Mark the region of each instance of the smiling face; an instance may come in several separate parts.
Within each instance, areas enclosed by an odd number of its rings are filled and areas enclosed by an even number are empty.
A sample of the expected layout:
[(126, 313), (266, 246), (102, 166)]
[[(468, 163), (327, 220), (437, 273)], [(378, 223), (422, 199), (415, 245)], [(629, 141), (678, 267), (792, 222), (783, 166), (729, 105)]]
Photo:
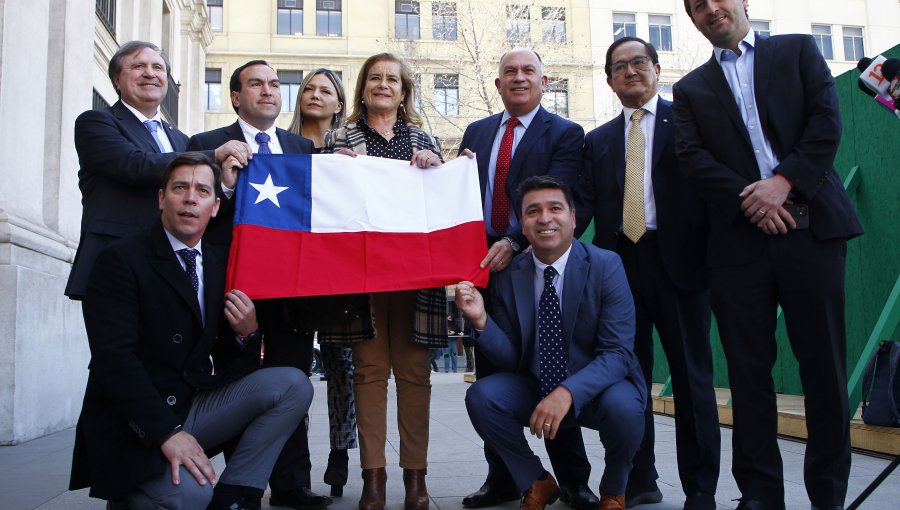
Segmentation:
[(405, 99), (402, 84), (400, 63), (387, 60), (381, 60), (372, 65), (367, 73), (363, 94), (363, 100), (368, 112), (376, 114), (389, 114), (397, 112), (400, 103)]
[(241, 86), (239, 91), (232, 91), (231, 100), (241, 119), (258, 129), (263, 131), (269, 129), (274, 123), (281, 110), (281, 103), (280, 82), (276, 73), (270, 66), (259, 64), (261, 65), (253, 65), (242, 70), (239, 77)]
[(317, 119), (333, 119), (334, 115), (343, 109), (343, 104), (339, 101), (338, 96), (333, 83), (325, 74), (320, 73), (312, 77), (301, 92), (300, 103), (301, 112), (304, 118)]
[[(611, 55), (612, 75), (607, 78), (607, 82), (619, 98), (623, 105), (630, 108), (639, 108), (652, 98), (657, 90), (658, 77), (660, 70), (659, 64), (654, 64), (650, 58), (644, 45), (636, 41), (629, 41), (615, 48)], [(636, 65), (637, 61), (643, 64)]]
[(748, 32), (750, 28), (749, 20), (746, 13), (747, 5), (747, 0), (688, 0), (690, 5), (692, 22), (705, 38), (716, 47), (735, 50), (738, 44)]
[(158, 191), (158, 204), (161, 211), (161, 221), (168, 232), (189, 247), (194, 247), (200, 241), (210, 219), (216, 215), (220, 203), (215, 191), (215, 177), (212, 169), (205, 165), (182, 165), (173, 170), (164, 188)]
[(495, 80), (495, 84), (507, 111), (513, 116), (520, 116), (526, 114), (535, 108), (540, 103), (543, 92), (549, 80), (544, 76), (541, 62), (533, 51), (524, 49), (517, 49), (509, 52), (502, 58), (499, 70), (499, 77)]
[(575, 217), (575, 211), (568, 205), (564, 192), (560, 189), (547, 188), (529, 191), (522, 197), (522, 232), (530, 243), (536, 257), (543, 263), (552, 264), (571, 246), (574, 237)]
[(153, 117), (156, 113), (160, 104), (167, 92), (167, 73), (165, 61), (157, 52), (150, 48), (146, 47), (123, 57), (121, 70), (118, 76), (114, 79), (114, 83), (123, 101), (140, 111), (147, 117)]

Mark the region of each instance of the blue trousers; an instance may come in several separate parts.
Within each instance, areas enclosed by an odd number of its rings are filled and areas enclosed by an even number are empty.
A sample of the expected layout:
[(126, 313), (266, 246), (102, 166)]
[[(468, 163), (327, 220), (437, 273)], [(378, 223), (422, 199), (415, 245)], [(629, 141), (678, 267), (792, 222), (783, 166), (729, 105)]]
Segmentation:
[[(545, 471), (539, 459), (531, 450), (525, 437), (523, 428), (528, 426), (531, 414), (539, 402), (539, 381), (530, 374), (512, 373), (498, 373), (478, 380), (467, 390), (466, 401), (467, 411), (476, 431), (486, 444), (490, 444), (502, 459), (519, 491), (526, 491)], [(616, 495), (624, 493), (633, 458), (642, 439), (644, 428), (644, 401), (638, 389), (629, 381), (623, 380), (609, 387), (585, 406), (577, 417), (571, 410), (561, 424), (562, 428), (583, 427), (597, 430), (605, 451), (605, 468), (601, 480), (600, 493)]]

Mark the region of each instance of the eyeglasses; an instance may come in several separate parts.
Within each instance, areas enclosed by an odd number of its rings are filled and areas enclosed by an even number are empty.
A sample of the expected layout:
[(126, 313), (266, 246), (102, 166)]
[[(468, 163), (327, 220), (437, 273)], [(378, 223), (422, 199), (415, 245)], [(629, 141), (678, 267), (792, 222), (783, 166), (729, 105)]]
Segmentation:
[(650, 66), (650, 58), (645, 56), (640, 56), (628, 61), (621, 61), (612, 64), (611, 69), (612, 73), (619, 75), (623, 74), (629, 65), (635, 70), (640, 71), (647, 71)]

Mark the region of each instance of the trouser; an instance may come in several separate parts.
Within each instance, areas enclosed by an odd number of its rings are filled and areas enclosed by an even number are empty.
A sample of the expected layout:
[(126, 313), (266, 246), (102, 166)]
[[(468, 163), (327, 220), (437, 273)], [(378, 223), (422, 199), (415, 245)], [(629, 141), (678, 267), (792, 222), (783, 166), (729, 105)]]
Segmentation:
[(327, 398), (329, 419), (330, 443), (331, 449), (351, 449), (357, 447), (357, 431), (355, 401), (353, 389), (353, 369), (351, 348), (325, 343), (320, 345), (324, 369), (327, 380)]

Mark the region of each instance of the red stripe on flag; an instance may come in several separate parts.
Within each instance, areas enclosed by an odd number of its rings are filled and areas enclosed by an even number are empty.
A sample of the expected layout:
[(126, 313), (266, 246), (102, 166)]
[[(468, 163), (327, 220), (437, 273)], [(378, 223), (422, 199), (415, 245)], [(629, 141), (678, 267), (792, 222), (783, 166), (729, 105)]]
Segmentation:
[(445, 286), (467, 280), (483, 287), (487, 285), (489, 271), (478, 267), (487, 252), (483, 221), (476, 221), (429, 233), (394, 233), (372, 232), (320, 233), (280, 230), (245, 224), (235, 226), (228, 266), (227, 289), (240, 289), (254, 299), (393, 291)]

